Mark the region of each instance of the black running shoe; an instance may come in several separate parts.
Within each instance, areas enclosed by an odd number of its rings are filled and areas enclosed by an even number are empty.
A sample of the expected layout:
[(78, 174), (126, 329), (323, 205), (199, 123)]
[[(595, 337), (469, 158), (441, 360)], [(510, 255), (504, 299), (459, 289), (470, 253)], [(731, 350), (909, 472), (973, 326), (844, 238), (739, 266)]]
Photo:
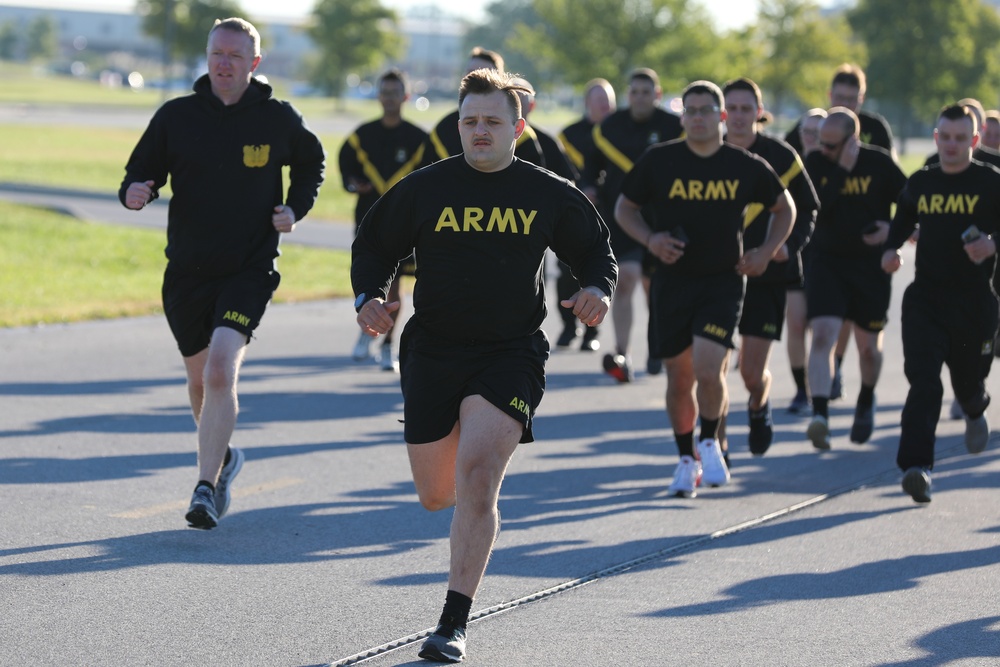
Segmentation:
[(805, 391), (797, 392), (786, 411), (791, 414), (802, 415), (808, 415), (810, 408), (810, 401)]
[(768, 400), (759, 410), (751, 410), (748, 405), (749, 427), (748, 443), (750, 452), (756, 456), (763, 456), (771, 445), (773, 438), (773, 428), (770, 404)]
[(917, 467), (912, 467), (907, 470), (902, 479), (902, 487), (904, 491), (912, 497), (915, 502), (920, 503), (927, 503), (931, 502), (931, 478), (928, 469)]
[(450, 663), (459, 663), (466, 657), (466, 628), (451, 628), (439, 625), (435, 632), (426, 639), (418, 653), (419, 657), (430, 661)]
[(866, 406), (858, 405), (856, 407), (854, 419), (850, 433), (850, 441), (857, 444), (862, 444), (868, 441), (872, 434), (874, 426), (875, 410), (874, 396), (871, 405)]
[(589, 326), (585, 328), (580, 348), (580, 351), (587, 352), (594, 352), (600, 349), (600, 342), (598, 339), (599, 332), (597, 328)]
[(633, 377), (633, 372), (629, 358), (620, 354), (614, 355), (610, 354), (606, 354), (603, 359), (603, 367), (606, 373), (616, 379), (618, 383), (628, 383), (632, 381)]
[(841, 370), (838, 368), (835, 372), (831, 382), (831, 386), (829, 400), (837, 400), (843, 397), (843, 380)]
[(213, 490), (208, 486), (200, 483), (195, 490), (186, 517), (190, 527), (202, 529), (212, 529), (218, 525), (218, 517), (215, 498)]
[(557, 339), (556, 346), (560, 348), (568, 347), (576, 337), (578, 332), (574, 326), (566, 326)]

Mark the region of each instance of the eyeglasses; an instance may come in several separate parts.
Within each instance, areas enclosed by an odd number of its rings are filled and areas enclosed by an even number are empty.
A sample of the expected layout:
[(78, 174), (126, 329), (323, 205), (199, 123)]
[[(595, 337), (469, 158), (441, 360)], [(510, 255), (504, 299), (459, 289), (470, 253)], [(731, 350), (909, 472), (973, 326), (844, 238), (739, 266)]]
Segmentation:
[(709, 116), (719, 111), (720, 107), (717, 105), (708, 105), (710, 106), (694, 107), (684, 107), (683, 110), (684, 115), (695, 117), (700, 116)]

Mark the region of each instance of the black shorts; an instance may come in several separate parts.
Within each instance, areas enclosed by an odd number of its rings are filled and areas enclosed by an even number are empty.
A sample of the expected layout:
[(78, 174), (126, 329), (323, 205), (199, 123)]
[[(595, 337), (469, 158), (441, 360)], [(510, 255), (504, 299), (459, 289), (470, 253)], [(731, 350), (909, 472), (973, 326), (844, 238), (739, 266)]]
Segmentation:
[(544, 366), (549, 354), (549, 344), (543, 331), (512, 341), (471, 343), (452, 340), (437, 336), (424, 329), (415, 318), (409, 318), (401, 336), (399, 352), (402, 392), (404, 400), (404, 440), (410, 444), (431, 443), (445, 438), (458, 422), (462, 400), (469, 396), (478, 395), (523, 425), (521, 443), (533, 442), (532, 420), (545, 388)]
[(650, 356), (656, 358), (672, 358), (686, 350), (693, 342), (694, 335), (705, 338), (732, 349), (735, 330), (739, 321), (745, 286), (745, 278), (734, 272), (699, 277), (668, 275), (658, 272), (654, 277), (651, 285), (648, 339)]
[(817, 252), (811, 256), (806, 269), (807, 318), (811, 320), (820, 317), (833, 317), (853, 322), (862, 329), (875, 333), (882, 331), (886, 325), (891, 296), (891, 277), (883, 271), (877, 257), (859, 258), (836, 257)]
[(213, 331), (219, 327), (231, 328), (245, 335), (249, 342), (264, 313), (269, 302), (280, 281), (280, 275), (277, 271), (260, 268), (248, 268), (237, 274), (213, 278), (173, 272), (168, 268), (164, 275), (162, 298), (165, 316), (183, 357), (193, 356), (208, 347)]
[(780, 341), (785, 317), (786, 295), (786, 285), (782, 283), (762, 282), (749, 279), (747, 283), (739, 326), (740, 335)]

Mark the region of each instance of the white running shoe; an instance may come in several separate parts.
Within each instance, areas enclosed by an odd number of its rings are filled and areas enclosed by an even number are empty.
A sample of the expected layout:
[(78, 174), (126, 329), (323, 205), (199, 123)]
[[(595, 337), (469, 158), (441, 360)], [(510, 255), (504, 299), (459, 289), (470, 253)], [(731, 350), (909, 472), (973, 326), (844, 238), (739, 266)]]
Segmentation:
[(963, 419), (965, 416), (964, 412), (960, 404), (957, 399), (953, 399), (952, 403), (949, 410), (949, 415), (950, 419), (955, 420)]
[(702, 476), (702, 464), (691, 456), (680, 456), (680, 460), (675, 470), (674, 477), (668, 489), (669, 495), (685, 498), (692, 498), (696, 497), (696, 488), (700, 483)]
[(354, 347), (352, 353), (352, 359), (359, 362), (367, 360), (371, 358), (371, 347), (375, 339), (362, 331), (359, 335), (357, 342)]
[(813, 416), (812, 420), (807, 428), (807, 436), (817, 450), (825, 451), (831, 449), (830, 431), (827, 419), (821, 415), (818, 414)]
[(380, 366), (383, 371), (394, 372), (398, 372), (399, 368), (398, 362), (393, 354), (392, 345), (382, 345), (380, 352)]
[(698, 454), (700, 458), (703, 471), (702, 480), (705, 484), (713, 486), (725, 486), (730, 480), (730, 473), (723, 457), (719, 441), (714, 439), (710, 440), (706, 439), (700, 442), (697, 447)]

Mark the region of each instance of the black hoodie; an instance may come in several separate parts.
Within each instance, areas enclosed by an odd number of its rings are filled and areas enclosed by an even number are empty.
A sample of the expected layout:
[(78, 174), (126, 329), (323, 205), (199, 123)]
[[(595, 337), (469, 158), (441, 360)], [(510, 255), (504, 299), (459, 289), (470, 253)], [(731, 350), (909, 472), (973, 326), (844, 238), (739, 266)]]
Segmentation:
[[(271, 223), (275, 207), (284, 203), (293, 210), (297, 219), (302, 219), (313, 206), (324, 177), (325, 154), (319, 139), (308, 129), (300, 113), (288, 103), (273, 98), (271, 87), (254, 79), (237, 104), (227, 106), (213, 94), (207, 74), (194, 83), (194, 94), (168, 101), (158, 109), (130, 157), (118, 196), (124, 205), (129, 183), (154, 180), (154, 196), (170, 177), (173, 195), (169, 207), (166, 254), (169, 270), (182, 273), (215, 276), (229, 275), (251, 266), (271, 268), (277, 255), (280, 236)], [(288, 193), (283, 202), (282, 166), (290, 166)]]

